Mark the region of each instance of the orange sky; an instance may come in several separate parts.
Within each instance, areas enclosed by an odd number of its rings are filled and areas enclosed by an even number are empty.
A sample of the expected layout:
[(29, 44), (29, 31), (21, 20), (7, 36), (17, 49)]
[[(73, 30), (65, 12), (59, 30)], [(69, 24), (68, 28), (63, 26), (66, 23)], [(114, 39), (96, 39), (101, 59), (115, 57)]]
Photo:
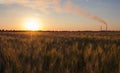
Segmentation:
[(31, 21), (27, 21), (31, 18), (37, 21), (35, 22), (38, 23), (39, 30), (78, 30), (100, 30), (101, 26), (102, 26), (105, 31), (106, 25), (107, 23), (108, 25), (108, 29), (111, 30), (120, 30), (120, 20), (119, 22), (120, 17), (119, 12), (120, 14), (120, 10), (118, 9), (120, 5), (119, 6), (119, 1), (115, 0), (105, 0), (107, 1), (101, 0), (87, 0), (89, 1), (83, 0), (50, 0), (52, 1), (46, 0), (36, 0), (32, 1), (28, 0), (11, 0), (7, 1), (3, 0), (0, 0), (0, 29), (15, 30), (28, 30), (28, 29), (25, 25)]

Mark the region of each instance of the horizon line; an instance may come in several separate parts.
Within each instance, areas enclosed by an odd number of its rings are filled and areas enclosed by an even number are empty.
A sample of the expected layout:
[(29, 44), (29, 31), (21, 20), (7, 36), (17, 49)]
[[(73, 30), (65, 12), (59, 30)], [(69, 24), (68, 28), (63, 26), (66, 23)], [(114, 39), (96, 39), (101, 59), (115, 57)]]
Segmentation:
[(114, 32), (115, 31), (120, 32), (120, 30), (106, 30), (108, 31), (104, 30), (8, 30), (0, 29), (0, 32)]

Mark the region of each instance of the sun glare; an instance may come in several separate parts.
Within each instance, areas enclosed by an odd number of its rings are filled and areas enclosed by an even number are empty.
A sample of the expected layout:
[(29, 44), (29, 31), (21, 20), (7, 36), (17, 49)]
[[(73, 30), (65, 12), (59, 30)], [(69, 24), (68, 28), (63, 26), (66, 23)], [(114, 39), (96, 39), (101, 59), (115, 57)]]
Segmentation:
[(39, 26), (40, 28), (40, 23), (38, 23), (38, 21), (34, 19), (29, 19), (31, 20), (26, 21), (25, 26), (27, 30), (30, 30), (35, 31), (40, 29)]

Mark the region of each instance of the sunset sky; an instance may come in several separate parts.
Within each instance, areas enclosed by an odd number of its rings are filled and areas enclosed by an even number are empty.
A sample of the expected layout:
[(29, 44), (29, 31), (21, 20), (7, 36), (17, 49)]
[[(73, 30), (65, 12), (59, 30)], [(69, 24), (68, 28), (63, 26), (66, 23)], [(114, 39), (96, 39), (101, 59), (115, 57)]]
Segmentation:
[(120, 30), (120, 0), (0, 0), (0, 29), (15, 30), (25, 30), (29, 29), (25, 26), (28, 24), (29, 24), (31, 19), (35, 20), (35, 24), (39, 25), (39, 28), (36, 30), (68, 30), (72, 31), (77, 30), (100, 30), (101, 25), (102, 26), (104, 30), (107, 24), (108, 25), (108, 29), (111, 30)]

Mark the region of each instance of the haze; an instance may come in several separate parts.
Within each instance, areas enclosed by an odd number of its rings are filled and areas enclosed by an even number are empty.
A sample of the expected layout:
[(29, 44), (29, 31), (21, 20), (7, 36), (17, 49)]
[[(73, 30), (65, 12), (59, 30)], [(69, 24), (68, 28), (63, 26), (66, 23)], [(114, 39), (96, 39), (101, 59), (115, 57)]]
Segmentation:
[(0, 29), (11, 30), (27, 30), (24, 26), (27, 21), (25, 21), (31, 18), (37, 20), (40, 27), (38, 30), (66, 30), (70, 31), (79, 30), (91, 30), (95, 31), (100, 30), (101, 25), (104, 31), (105, 29), (105, 25), (108, 24), (108, 30), (120, 30), (120, 8), (119, 10), (120, 5), (120, 1), (118, 0), (19, 0), (0, 0)]

